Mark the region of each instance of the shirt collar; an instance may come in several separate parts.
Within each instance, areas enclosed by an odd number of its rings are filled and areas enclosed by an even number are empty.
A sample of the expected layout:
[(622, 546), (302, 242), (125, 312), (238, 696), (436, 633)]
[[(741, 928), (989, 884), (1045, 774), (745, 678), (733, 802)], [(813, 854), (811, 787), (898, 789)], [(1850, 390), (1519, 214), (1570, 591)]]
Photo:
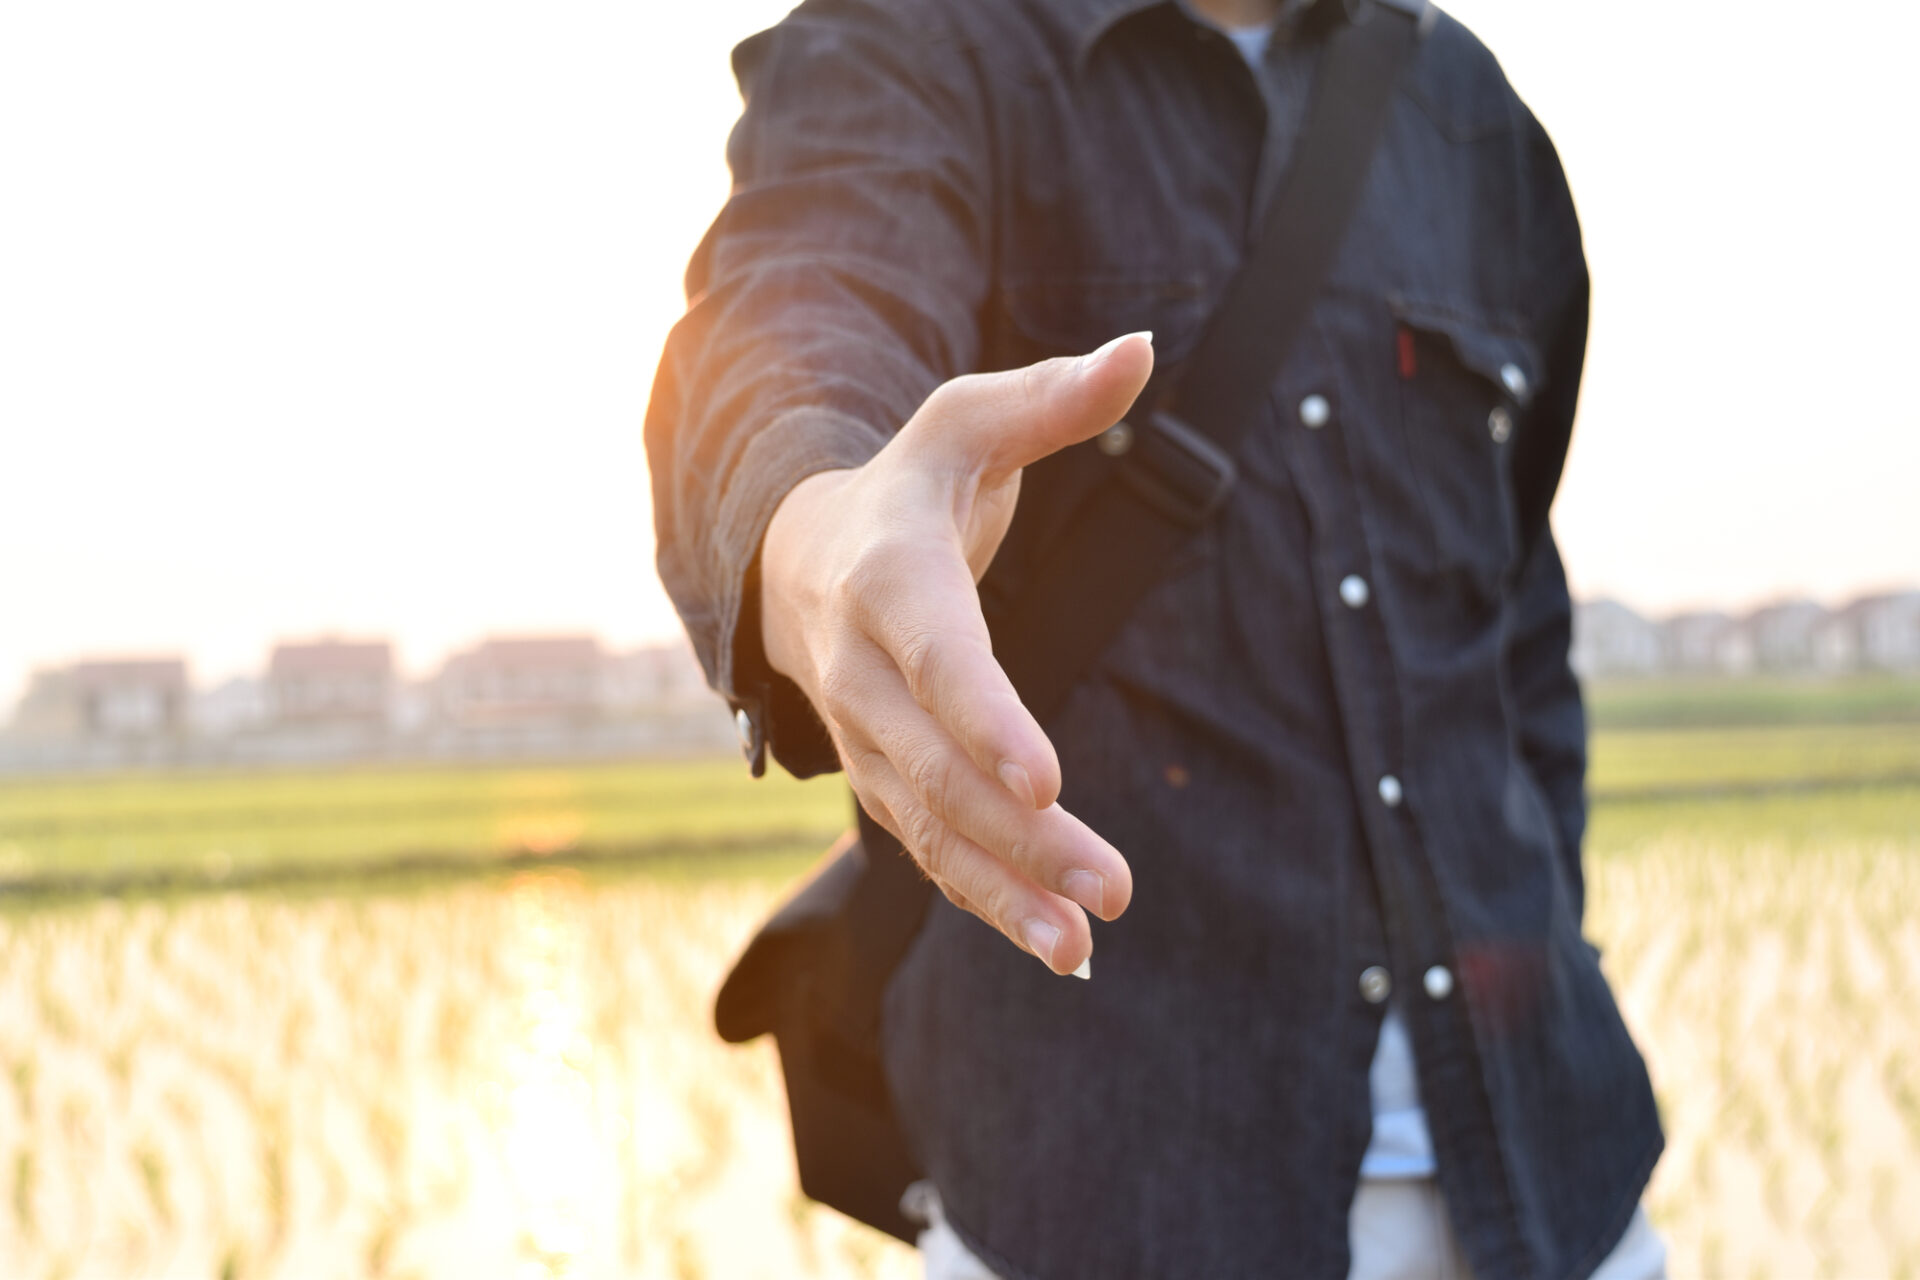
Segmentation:
[[(1182, 0), (1061, 0), (1061, 7), (1066, 11), (1070, 27), (1074, 34), (1076, 65), (1082, 67), (1094, 46), (1109, 32), (1127, 18), (1151, 9), (1174, 6), (1196, 22), (1204, 21)], [(1340, 0), (1282, 0), (1277, 20), (1278, 27), (1284, 28), (1295, 24), (1309, 10), (1322, 3), (1338, 3)]]

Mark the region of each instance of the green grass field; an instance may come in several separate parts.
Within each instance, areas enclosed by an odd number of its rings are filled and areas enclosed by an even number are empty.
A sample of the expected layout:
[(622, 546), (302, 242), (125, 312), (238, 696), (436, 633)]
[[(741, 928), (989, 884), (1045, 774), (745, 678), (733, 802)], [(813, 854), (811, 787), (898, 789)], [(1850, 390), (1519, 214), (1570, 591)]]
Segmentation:
[(1610, 680), (1589, 687), (1589, 704), (1595, 726), (1601, 729), (1881, 723), (1920, 724), (1920, 680), (1891, 674), (1863, 674), (1838, 677), (1762, 676), (1734, 679), (1673, 677)]
[(54, 875), (82, 878), (154, 873), (222, 879), (285, 867), (345, 873), (394, 862), (465, 864), (520, 855), (543, 857), (566, 851), (618, 856), (667, 855), (695, 850), (804, 850), (823, 846), (847, 820), (847, 800), (832, 780), (803, 785), (781, 774), (754, 782), (736, 760), (468, 768), (386, 767), (315, 772), (203, 773), (16, 779), (0, 783), (0, 880)]

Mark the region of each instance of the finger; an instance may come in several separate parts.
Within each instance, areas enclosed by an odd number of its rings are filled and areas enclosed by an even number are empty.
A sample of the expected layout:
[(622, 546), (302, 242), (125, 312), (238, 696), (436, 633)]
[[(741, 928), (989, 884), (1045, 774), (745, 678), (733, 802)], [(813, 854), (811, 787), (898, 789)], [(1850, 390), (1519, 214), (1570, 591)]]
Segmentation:
[[(858, 804), (876, 822), (899, 840), (904, 850), (906, 843), (899, 833), (899, 821), (877, 795), (854, 783), (853, 788)], [(991, 924), (985, 915), (978, 907), (952, 886), (935, 882), (928, 877), (929, 881), (953, 904)]]
[(929, 883), (933, 884), (949, 902), (958, 908), (974, 916), (998, 932), (998, 928), (982, 909), (952, 886), (934, 881), (929, 876)]
[(1046, 360), (1018, 369), (955, 378), (935, 390), (902, 433), (902, 444), (929, 450), (959, 470), (979, 471), (990, 483), (1066, 447), (1095, 436), (1123, 418), (1144, 387), (1154, 365), (1150, 333), (1125, 334), (1087, 355)]
[[(906, 849), (906, 841), (900, 836), (899, 821), (877, 795), (858, 784), (854, 784), (855, 797), (867, 814), (900, 841), (902, 849)], [(950, 884), (942, 884), (928, 877), (929, 881), (955, 906), (976, 916), (989, 925), (993, 923), (979, 907)], [(917, 869), (920, 864), (915, 860)]]
[(992, 642), (966, 564), (955, 551), (940, 548), (909, 563), (904, 556), (855, 597), (855, 621), (900, 674), (912, 699), (958, 742), (981, 772), (996, 780), (1029, 809), (1044, 809), (1057, 800), (1061, 784), (1058, 758), (1051, 743), (992, 654)]
[(894, 833), (937, 886), (967, 903), (970, 910), (1060, 975), (1072, 974), (1091, 958), (1092, 932), (1083, 911), (1075, 904), (1040, 887), (1002, 861), (971, 843), (915, 801), (910, 786), (878, 751), (855, 753), (863, 788), (873, 794), (901, 825)]
[(859, 683), (858, 703), (845, 708), (841, 729), (850, 778), (858, 779), (867, 755), (879, 759), (909, 787), (913, 803), (970, 843), (1005, 862), (1036, 885), (1069, 898), (1104, 919), (1117, 918), (1130, 902), (1132, 887), (1129, 867), (1119, 851), (1055, 803), (1037, 812), (980, 771), (948, 733), (909, 696), (898, 673), (878, 671)]

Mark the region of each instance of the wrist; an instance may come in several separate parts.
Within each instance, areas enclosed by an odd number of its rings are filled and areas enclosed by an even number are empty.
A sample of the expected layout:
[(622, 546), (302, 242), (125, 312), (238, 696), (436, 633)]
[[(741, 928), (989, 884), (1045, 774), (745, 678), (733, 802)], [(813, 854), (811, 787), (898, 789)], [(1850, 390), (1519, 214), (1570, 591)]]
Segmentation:
[(806, 637), (815, 611), (808, 570), (823, 563), (822, 542), (838, 524), (835, 512), (844, 512), (840, 494), (857, 469), (843, 468), (815, 472), (798, 481), (778, 503), (768, 523), (760, 548), (757, 590), (762, 650), (769, 668), (806, 688)]

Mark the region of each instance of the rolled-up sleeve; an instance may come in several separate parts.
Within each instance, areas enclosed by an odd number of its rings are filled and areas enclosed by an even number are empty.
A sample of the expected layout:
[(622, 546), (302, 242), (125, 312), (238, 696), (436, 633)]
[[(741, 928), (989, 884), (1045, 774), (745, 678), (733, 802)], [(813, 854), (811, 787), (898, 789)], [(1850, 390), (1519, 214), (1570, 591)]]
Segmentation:
[(973, 58), (945, 32), (936, 5), (816, 0), (736, 49), (733, 62), (746, 105), (727, 149), (735, 186), (687, 270), (689, 309), (668, 340), (652, 389), (646, 424), (660, 574), (715, 689), (751, 720), (783, 765), (803, 777), (837, 766), (830, 742), (797, 689), (766, 666), (758, 623), (756, 565), (761, 540), (777, 504), (798, 481), (821, 470), (857, 466), (872, 457), (939, 383), (971, 369), (978, 355), (978, 314), (987, 283), (986, 137)]

